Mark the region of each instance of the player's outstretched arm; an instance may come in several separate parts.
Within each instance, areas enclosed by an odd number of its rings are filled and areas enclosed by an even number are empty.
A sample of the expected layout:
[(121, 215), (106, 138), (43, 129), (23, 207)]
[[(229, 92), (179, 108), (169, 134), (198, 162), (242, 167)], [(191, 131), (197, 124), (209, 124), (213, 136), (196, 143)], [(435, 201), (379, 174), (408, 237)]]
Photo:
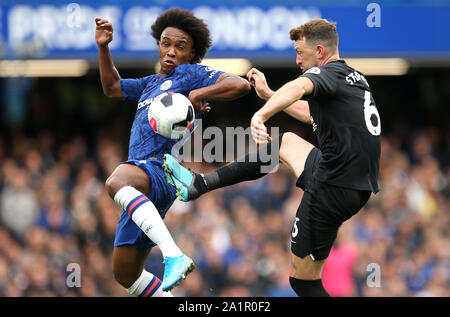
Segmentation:
[(108, 97), (113, 98), (121, 98), (123, 95), (120, 85), (120, 76), (113, 62), (108, 45), (113, 40), (113, 28), (111, 23), (107, 20), (98, 17), (94, 19), (96, 24), (95, 39), (98, 47), (99, 55), (99, 67), (100, 77), (104, 94)]
[(193, 105), (196, 111), (200, 111), (201, 107), (201, 100), (231, 100), (236, 99), (243, 96), (249, 92), (251, 88), (248, 81), (238, 76), (227, 73), (222, 73), (218, 78), (215, 84), (197, 89), (190, 92), (189, 98)]
[(262, 118), (263, 122), (265, 122), (271, 118), (272, 116), (288, 107), (300, 99), (305, 95), (312, 93), (314, 86), (311, 80), (305, 77), (300, 77), (296, 79), (287, 83), (277, 90), (262, 108), (254, 114)]
[[(271, 90), (267, 83), (264, 73), (255, 68), (251, 68), (246, 75), (249, 81), (251, 86), (254, 87), (256, 94), (257, 92), (258, 97), (264, 100), (271, 98), (275, 91)], [(300, 100), (295, 102), (291, 105), (284, 109), (284, 112), (298, 120), (311, 125), (310, 118), (309, 105), (307, 101), (302, 101)]]
[(270, 141), (271, 139), (264, 124), (268, 120), (277, 113), (285, 109), (300, 99), (305, 95), (312, 93), (314, 86), (311, 80), (305, 77), (300, 77), (290, 82), (289, 82), (276, 91), (263, 107), (254, 114), (251, 121), (251, 130), (253, 138), (257, 144), (264, 144)]

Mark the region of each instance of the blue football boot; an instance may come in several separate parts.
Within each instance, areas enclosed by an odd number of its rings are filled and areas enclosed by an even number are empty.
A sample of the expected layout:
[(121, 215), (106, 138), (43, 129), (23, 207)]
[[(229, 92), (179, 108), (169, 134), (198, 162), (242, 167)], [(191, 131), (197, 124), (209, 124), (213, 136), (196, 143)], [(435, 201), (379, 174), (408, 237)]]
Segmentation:
[(162, 285), (162, 291), (168, 291), (180, 284), (181, 281), (185, 279), (187, 275), (193, 271), (196, 267), (196, 266), (192, 259), (184, 254), (178, 257), (165, 257), (163, 263), (165, 264), (164, 275)]
[(197, 198), (201, 194), (199, 188), (196, 188), (201, 186), (200, 182), (204, 182), (200, 174), (194, 173), (184, 167), (175, 159), (169, 154), (165, 154), (163, 166), (165, 173), (166, 178), (169, 184), (173, 185), (177, 191), (177, 195), (181, 201), (189, 201)]

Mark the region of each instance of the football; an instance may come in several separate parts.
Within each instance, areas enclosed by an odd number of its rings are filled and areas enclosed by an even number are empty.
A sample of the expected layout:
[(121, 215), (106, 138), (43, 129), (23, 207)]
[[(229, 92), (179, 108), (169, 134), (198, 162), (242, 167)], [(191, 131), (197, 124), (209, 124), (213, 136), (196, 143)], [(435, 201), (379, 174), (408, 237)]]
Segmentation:
[(182, 137), (189, 131), (193, 124), (195, 116), (194, 109), (189, 99), (182, 94), (171, 92), (167, 92), (158, 96), (153, 100), (148, 109), (148, 118), (151, 128), (157, 133), (169, 139), (177, 139)]

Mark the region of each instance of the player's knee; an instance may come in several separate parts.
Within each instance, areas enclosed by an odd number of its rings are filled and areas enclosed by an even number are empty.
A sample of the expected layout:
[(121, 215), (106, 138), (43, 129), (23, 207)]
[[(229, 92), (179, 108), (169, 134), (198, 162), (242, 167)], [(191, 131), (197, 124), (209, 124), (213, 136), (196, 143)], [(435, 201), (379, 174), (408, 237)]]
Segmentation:
[(294, 165), (293, 162), (295, 162), (298, 158), (299, 153), (298, 152), (299, 149), (296, 146), (295, 142), (295, 138), (299, 137), (293, 133), (289, 132), (287, 132), (282, 135), (279, 153), (279, 158), (281, 162), (289, 168), (294, 169)]
[(121, 178), (113, 174), (106, 180), (105, 185), (105, 187), (111, 198), (114, 198), (115, 195), (119, 189), (127, 185)]
[(105, 183), (105, 187), (108, 192), (110, 197), (114, 199), (115, 194), (122, 188), (126, 186), (131, 186), (145, 195), (149, 195), (150, 180), (147, 174), (143, 170), (136, 166), (126, 164), (122, 164), (109, 176)]
[(287, 151), (292, 144), (295, 137), (299, 137), (294, 134), (295, 133), (289, 132), (287, 132), (282, 135), (280, 147), (280, 157), (281, 157), (287, 153)]
[(113, 275), (115, 280), (121, 285), (125, 288), (130, 288), (139, 277), (139, 273), (134, 274), (130, 272), (125, 272), (115, 267), (113, 267)]
[(282, 135), (280, 147), (280, 157), (282, 158), (284, 157), (287, 161), (289, 158), (289, 156), (293, 156), (293, 154), (296, 158), (299, 154), (299, 152), (302, 152), (304, 147), (305, 147), (306, 142), (299, 137), (299, 136), (294, 133), (290, 132), (287, 132)]
[(283, 132), (282, 138), (282, 142), (288, 142), (286, 143), (293, 142), (291, 141), (295, 138), (299, 138), (298, 137), (295, 133), (291, 132), (285, 132), (284, 134)]
[(322, 273), (323, 269), (326, 259), (317, 260), (313, 260), (311, 256), (306, 256), (303, 258), (297, 257), (293, 252), (291, 255), (292, 263), (291, 261), (292, 267), (292, 271), (291, 276), (298, 279), (311, 280), (319, 279), (322, 277)]

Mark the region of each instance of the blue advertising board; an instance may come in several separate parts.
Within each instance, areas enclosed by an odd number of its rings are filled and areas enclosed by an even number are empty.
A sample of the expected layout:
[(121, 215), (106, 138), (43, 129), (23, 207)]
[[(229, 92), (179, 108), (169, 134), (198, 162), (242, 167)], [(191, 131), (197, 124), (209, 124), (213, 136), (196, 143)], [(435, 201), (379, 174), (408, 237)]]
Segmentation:
[(157, 58), (157, 46), (150, 34), (150, 26), (159, 14), (168, 8), (176, 6), (189, 9), (208, 23), (213, 39), (213, 45), (207, 57), (242, 57), (265, 60), (279, 60), (292, 59), (293, 53), (292, 42), (289, 38), (289, 30), (313, 18), (321, 17), (336, 22), (340, 40), (339, 48), (342, 57), (393, 57), (450, 59), (450, 3), (446, 1), (419, 1), (414, 4), (408, 1), (345, 1), (337, 3), (330, 1), (256, 1), (246, 0), (224, 1), (171, 1), (167, 0), (151, 1), (57, 1), (53, 0), (35, 1), (4, 1), (0, 2), (0, 57), (10, 59), (21, 57), (34, 58), (82, 58), (93, 59), (97, 57), (97, 49), (94, 37), (95, 26), (94, 18), (98, 16), (110, 20), (114, 27), (114, 39), (110, 46), (115, 59)]

